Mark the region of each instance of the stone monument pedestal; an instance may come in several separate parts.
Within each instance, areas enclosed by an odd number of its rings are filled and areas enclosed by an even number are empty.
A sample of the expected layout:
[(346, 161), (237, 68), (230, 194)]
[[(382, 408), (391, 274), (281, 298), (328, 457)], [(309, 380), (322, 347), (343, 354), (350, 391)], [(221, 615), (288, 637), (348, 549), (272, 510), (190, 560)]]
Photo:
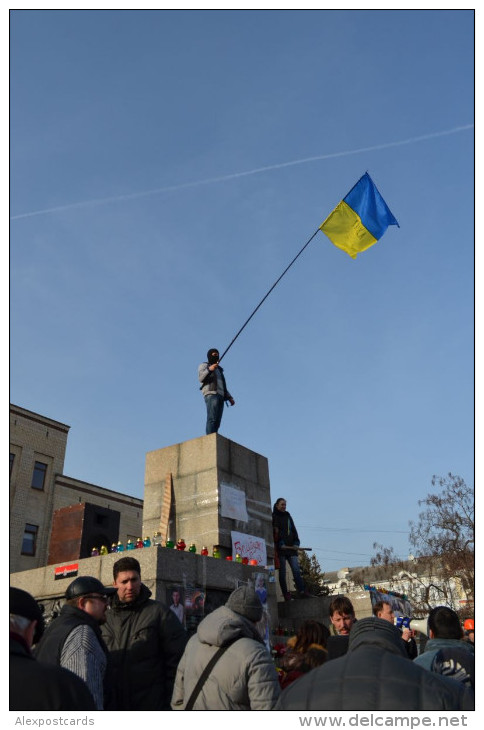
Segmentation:
[[(151, 536), (160, 531), (162, 540), (183, 538), (186, 544), (195, 543), (198, 552), (206, 545), (211, 555), (214, 546), (219, 546), (222, 558), (232, 554), (232, 530), (265, 540), (268, 565), (274, 565), (274, 553), (268, 459), (218, 434), (209, 435), (149, 452), (146, 456), (143, 520), (143, 534)], [(223, 506), (230, 494), (237, 497), (237, 503), (245, 501), (246, 519), (238, 519), (241, 515), (236, 510), (235, 517), (227, 516), (227, 507)]]

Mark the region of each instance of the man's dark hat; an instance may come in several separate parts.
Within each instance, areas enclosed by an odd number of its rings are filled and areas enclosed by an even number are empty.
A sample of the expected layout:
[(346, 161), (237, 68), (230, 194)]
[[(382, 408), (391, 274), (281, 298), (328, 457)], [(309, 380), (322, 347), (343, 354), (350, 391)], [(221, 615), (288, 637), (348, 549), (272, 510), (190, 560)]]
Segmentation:
[(65, 592), (65, 598), (70, 599), (94, 593), (107, 596), (113, 595), (118, 590), (113, 587), (105, 587), (99, 580), (94, 577), (88, 576), (80, 576), (70, 583)]
[(9, 613), (29, 619), (28, 620), (42, 622), (42, 612), (40, 607), (31, 594), (23, 590), (14, 587), (10, 587), (9, 604)]

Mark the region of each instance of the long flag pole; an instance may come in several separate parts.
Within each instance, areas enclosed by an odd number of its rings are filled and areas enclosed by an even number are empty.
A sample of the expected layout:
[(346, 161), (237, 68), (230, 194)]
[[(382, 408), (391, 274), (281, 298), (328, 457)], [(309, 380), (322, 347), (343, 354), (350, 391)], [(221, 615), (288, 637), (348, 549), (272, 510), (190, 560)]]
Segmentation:
[(241, 333), (276, 286), (306, 248), (318, 232), (320, 230), (319, 226), (306, 243), (282, 273), (269, 290), (234, 337), (219, 359), (220, 362)]
[(241, 333), (276, 286), (321, 229), (336, 246), (342, 249), (354, 259), (360, 253), (376, 243), (385, 232), (389, 225), (399, 225), (367, 172), (366, 172), (326, 219), (317, 229), (268, 291), (230, 343), (220, 358), (220, 362)]

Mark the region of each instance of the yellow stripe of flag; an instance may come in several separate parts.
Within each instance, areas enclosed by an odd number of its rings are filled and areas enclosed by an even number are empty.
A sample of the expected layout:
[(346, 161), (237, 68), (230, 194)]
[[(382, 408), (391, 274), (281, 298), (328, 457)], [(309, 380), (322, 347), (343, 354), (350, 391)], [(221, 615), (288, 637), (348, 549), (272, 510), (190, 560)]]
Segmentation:
[(334, 209), (319, 228), (329, 237), (333, 244), (348, 253), (352, 258), (356, 259), (358, 253), (364, 251), (376, 243), (377, 239), (371, 234), (363, 224), (358, 214), (343, 200)]

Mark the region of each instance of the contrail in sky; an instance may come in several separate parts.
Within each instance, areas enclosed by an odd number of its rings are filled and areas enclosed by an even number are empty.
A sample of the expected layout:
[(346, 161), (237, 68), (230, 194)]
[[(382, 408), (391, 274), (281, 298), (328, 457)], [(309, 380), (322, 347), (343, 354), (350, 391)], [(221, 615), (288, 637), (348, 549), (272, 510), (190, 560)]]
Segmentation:
[(442, 131), (431, 133), (402, 140), (366, 147), (304, 158), (257, 168), (250, 170), (173, 185), (134, 193), (83, 201), (11, 216), (10, 220), (16, 220), (79, 208), (145, 197), (166, 192), (176, 191), (193, 187), (231, 180), (287, 167), (323, 160), (390, 148), (405, 145), (449, 135), (474, 128), (474, 124), (469, 124)]

